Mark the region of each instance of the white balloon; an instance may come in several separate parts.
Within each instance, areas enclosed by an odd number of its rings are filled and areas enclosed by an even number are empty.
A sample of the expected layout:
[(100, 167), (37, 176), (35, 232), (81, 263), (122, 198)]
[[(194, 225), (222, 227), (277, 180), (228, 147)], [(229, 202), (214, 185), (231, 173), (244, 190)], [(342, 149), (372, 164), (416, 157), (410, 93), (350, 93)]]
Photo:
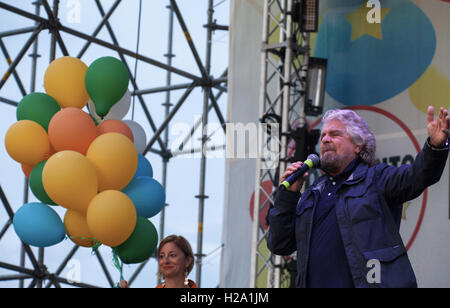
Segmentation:
[[(110, 110), (103, 120), (113, 119), (117, 119), (120, 120), (124, 117), (125, 117), (129, 110), (131, 105), (131, 93), (128, 89), (123, 97), (116, 103), (112, 106)], [(92, 115), (98, 123), (102, 122), (102, 119), (98, 116), (96, 112), (94, 103), (90, 100), (89, 99), (88, 106), (89, 110)]]
[(138, 153), (142, 154), (145, 149), (147, 144), (146, 143), (147, 141), (145, 132), (141, 125), (136, 122), (132, 120), (123, 120), (123, 122), (129, 126), (132, 131), (134, 139), (134, 144)]
[(127, 114), (130, 108), (131, 104), (131, 93), (128, 89), (123, 97), (115, 104), (113, 105), (108, 113), (105, 117), (105, 119), (116, 119), (120, 120), (124, 118)]
[(102, 122), (102, 120), (97, 114), (95, 110), (95, 106), (93, 102), (90, 99), (88, 103), (88, 108), (89, 112), (93, 118), (94, 118), (97, 123), (98, 124)]

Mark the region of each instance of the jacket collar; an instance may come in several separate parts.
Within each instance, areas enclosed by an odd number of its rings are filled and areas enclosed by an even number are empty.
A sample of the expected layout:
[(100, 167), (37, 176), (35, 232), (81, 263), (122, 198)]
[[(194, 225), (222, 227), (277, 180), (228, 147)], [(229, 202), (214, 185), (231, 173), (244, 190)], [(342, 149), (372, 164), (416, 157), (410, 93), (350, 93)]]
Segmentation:
[[(344, 185), (352, 185), (361, 181), (365, 178), (369, 166), (361, 159), (358, 159), (356, 167), (353, 170), (344, 182)], [(316, 180), (314, 184), (312, 185), (311, 190), (321, 192), (329, 175), (325, 174), (324, 174)]]
[(365, 178), (369, 166), (361, 160), (360, 160), (357, 166), (347, 179), (345, 180), (344, 184), (351, 185), (359, 182)]

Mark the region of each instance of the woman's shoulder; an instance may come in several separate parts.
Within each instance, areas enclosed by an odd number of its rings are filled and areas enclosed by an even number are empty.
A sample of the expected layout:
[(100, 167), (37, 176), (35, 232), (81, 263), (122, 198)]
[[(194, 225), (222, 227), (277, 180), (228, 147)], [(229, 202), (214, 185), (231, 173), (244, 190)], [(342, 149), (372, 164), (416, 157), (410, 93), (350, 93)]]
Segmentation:
[(190, 280), (189, 281), (189, 287), (192, 288), (198, 288), (198, 287), (195, 283), (194, 281)]

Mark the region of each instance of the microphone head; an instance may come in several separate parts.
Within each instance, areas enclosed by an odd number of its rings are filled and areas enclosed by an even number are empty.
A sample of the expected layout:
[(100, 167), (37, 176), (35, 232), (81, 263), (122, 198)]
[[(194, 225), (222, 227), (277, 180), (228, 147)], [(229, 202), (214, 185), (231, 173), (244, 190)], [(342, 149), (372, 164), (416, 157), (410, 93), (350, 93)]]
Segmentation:
[(311, 155), (308, 155), (307, 159), (311, 161), (312, 161), (313, 165), (312, 167), (314, 167), (314, 168), (319, 166), (320, 164), (320, 159), (318, 155), (314, 154), (309, 154)]

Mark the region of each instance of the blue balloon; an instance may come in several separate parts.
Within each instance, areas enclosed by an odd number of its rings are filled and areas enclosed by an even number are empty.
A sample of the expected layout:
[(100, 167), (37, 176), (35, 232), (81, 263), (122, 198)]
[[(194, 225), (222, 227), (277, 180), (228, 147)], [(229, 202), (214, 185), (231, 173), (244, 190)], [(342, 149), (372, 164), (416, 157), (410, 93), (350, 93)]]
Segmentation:
[(147, 176), (140, 176), (131, 180), (131, 182), (121, 191), (124, 193), (132, 200), (135, 206), (138, 216), (149, 218), (154, 216), (160, 212), (163, 208), (165, 203), (165, 198), (166, 198), (164, 189), (160, 183), (154, 179)]
[(66, 234), (64, 225), (58, 214), (49, 206), (43, 203), (32, 202), (23, 205), (16, 213), (13, 220), (13, 225), (16, 233), (23, 242), (29, 245), (39, 247), (48, 247), (59, 243), (64, 239)]
[(151, 178), (153, 177), (153, 169), (150, 163), (142, 154), (138, 154), (138, 164), (136, 172), (133, 178), (136, 178), (140, 176), (147, 176)]

